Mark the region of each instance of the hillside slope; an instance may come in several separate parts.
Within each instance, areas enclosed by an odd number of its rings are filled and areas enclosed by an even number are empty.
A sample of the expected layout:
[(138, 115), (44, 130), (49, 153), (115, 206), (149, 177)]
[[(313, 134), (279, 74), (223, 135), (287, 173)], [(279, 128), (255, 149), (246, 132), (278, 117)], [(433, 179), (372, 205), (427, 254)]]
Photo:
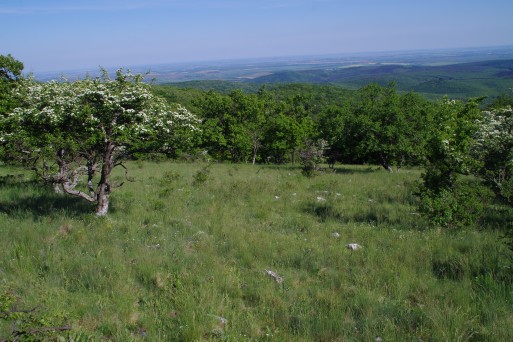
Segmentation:
[(372, 82), (383, 84), (395, 82), (399, 90), (419, 92), (432, 97), (447, 95), (451, 97), (464, 98), (482, 96), (495, 96), (508, 91), (513, 85), (513, 60), (496, 60), (480, 62), (463, 63), (439, 66), (420, 66), (396, 64), (380, 64), (332, 69), (316, 69), (300, 71), (290, 71), (276, 72), (270, 75), (259, 77), (249, 81), (257, 84), (274, 83), (291, 83), (295, 82), (310, 83), (331, 83), (353, 88), (358, 88)]

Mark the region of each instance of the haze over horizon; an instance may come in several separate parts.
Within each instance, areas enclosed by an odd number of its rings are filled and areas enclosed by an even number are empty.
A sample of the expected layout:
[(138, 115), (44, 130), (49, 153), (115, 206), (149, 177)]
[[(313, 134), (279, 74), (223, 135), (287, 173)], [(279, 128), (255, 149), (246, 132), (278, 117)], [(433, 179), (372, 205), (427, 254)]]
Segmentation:
[(66, 0), (20, 0), (16, 1), (0, 0), (0, 54), (11, 54), (25, 64), (25, 70), (29, 72), (44, 72), (103, 67), (117, 67), (215, 60), (230, 60), (252, 58), (320, 55), (386, 51), (402, 51), (513, 45), (513, 22), (510, 17), (513, 12), (513, 2), (509, 0), (493, 0), (486, 2), (474, 0), (434, 1), (418, 3), (404, 0), (387, 1), (371, 0), (272, 0), (248, 1), (224, 0), (215, 1), (199, 0), (94, 0), (86, 1)]

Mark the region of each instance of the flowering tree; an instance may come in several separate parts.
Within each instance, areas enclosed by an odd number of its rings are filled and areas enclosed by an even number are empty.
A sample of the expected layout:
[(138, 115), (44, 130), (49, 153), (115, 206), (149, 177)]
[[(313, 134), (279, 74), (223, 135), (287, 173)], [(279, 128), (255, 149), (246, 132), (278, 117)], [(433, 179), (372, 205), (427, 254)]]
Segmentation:
[[(110, 178), (111, 172), (134, 152), (158, 147), (163, 148), (179, 141), (186, 141), (197, 124), (196, 118), (184, 108), (180, 107), (174, 111), (160, 98), (153, 95), (147, 85), (142, 82), (142, 75), (133, 75), (119, 70), (112, 80), (104, 70), (102, 77), (71, 82), (67, 81), (58, 82), (38, 83), (32, 80), (21, 80), (14, 94), (22, 104), (0, 119), (1, 134), (0, 141), (5, 152), (5, 158), (31, 165), (41, 179), (54, 185), (54, 189), (97, 203), (96, 214), (101, 216), (108, 212), (109, 204), (109, 196), (113, 187)], [(78, 186), (82, 176), (87, 176), (87, 187)]]
[(513, 111), (510, 107), (488, 111), (484, 111), (482, 120), (480, 120), (480, 128), (475, 137), (475, 141), (472, 150), (472, 156), (480, 162), (475, 171), (477, 175), (481, 176), (490, 187), (497, 193), (509, 201), (509, 203), (513, 203)]

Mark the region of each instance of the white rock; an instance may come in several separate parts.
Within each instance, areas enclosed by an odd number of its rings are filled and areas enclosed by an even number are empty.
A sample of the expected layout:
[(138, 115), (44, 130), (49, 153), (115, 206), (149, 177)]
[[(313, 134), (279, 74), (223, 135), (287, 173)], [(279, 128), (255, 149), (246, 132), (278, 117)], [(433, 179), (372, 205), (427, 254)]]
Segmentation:
[(345, 247), (353, 251), (357, 250), (362, 248), (362, 246), (356, 243), (350, 243)]
[(211, 314), (208, 316), (210, 316), (217, 319), (217, 321), (218, 319), (221, 325), (225, 325), (229, 322), (228, 321), (226, 318), (219, 316)]
[(285, 280), (275, 272), (271, 270), (265, 270), (266, 274), (268, 275), (278, 283), (280, 284)]
[(330, 235), (335, 238), (340, 238), (341, 234), (340, 236), (340, 233), (336, 232), (334, 232)]

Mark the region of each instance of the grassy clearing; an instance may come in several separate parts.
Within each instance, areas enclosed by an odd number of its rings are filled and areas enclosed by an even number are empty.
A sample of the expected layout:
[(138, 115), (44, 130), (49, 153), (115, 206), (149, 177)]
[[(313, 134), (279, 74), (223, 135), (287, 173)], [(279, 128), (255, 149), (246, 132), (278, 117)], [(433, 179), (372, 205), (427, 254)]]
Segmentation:
[[(173, 340), (352, 341), (373, 341), (378, 335), (385, 341), (410, 340), (513, 340), (512, 291), (509, 252), (500, 241), (505, 216), (512, 213), (499, 206), (491, 213), (486, 228), (449, 231), (429, 227), (416, 213), (409, 185), (419, 178), (419, 172), (413, 169), (391, 174), (374, 167), (345, 166), (312, 178), (302, 177), (300, 168), (221, 164), (205, 168), (200, 164), (132, 163), (129, 175), (137, 180), (120, 187), (112, 196), (112, 211), (106, 218), (96, 218), (87, 203), (58, 195), (30, 181), (29, 176), (16, 169), (0, 167), (0, 286), (17, 295), (19, 308), (36, 308), (50, 326), (65, 322), (73, 327), (71, 336), (95, 339), (168, 341)], [(12, 322), (0, 321), (0, 337), (6, 338), (12, 330)], [(278, 284), (264, 270), (272, 270), (285, 280)], [(353, 252), (345, 247), (350, 242), (364, 247)]]

